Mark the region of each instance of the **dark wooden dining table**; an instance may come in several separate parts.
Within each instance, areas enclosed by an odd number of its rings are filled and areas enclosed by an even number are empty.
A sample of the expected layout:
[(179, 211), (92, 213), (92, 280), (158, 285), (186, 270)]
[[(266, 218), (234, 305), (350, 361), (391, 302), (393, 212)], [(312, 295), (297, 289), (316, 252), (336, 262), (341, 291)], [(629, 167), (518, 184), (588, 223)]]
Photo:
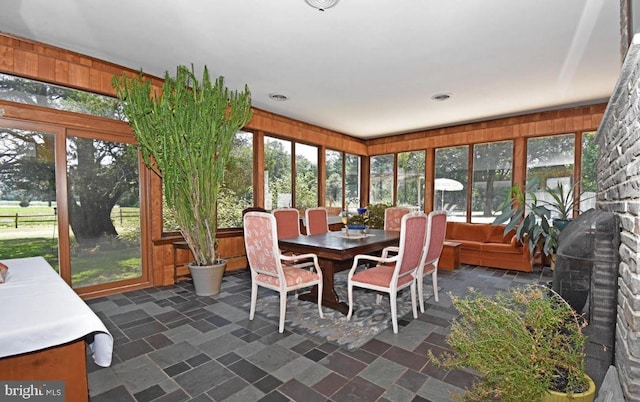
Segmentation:
[[(342, 232), (330, 232), (322, 234), (304, 235), (279, 240), (279, 245), (281, 249), (298, 254), (313, 253), (317, 255), (323, 276), (323, 287), (322, 304), (344, 314), (348, 313), (348, 305), (344, 302), (340, 301), (334, 287), (334, 274), (351, 268), (355, 256), (359, 254), (377, 254), (384, 248), (388, 246), (398, 246), (400, 231), (388, 231), (370, 228), (365, 237), (357, 230), (350, 230), (349, 238)], [(311, 292), (300, 294), (298, 299), (317, 303), (317, 287), (314, 287)]]

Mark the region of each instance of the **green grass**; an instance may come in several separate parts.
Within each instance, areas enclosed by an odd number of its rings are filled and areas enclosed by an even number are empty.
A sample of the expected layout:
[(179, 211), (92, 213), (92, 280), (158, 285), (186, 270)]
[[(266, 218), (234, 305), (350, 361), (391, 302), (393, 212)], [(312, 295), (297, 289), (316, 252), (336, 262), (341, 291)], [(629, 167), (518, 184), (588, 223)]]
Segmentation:
[[(72, 267), (72, 283), (74, 288), (82, 287), (90, 285), (140, 277), (142, 272), (142, 265), (140, 249), (138, 244), (122, 241), (118, 244), (113, 244), (109, 247), (98, 248), (91, 250), (74, 250), (71, 261)], [(58, 248), (57, 241), (50, 238), (32, 237), (28, 238), (0, 239), (0, 258), (5, 259), (43, 256), (58, 272)]]
[[(136, 207), (115, 207), (111, 214), (116, 230), (122, 235), (120, 240), (109, 240), (90, 250), (77, 249), (77, 243), (71, 238), (72, 250), (71, 264), (72, 274), (72, 283), (74, 288), (140, 277), (142, 272), (142, 264), (139, 240), (140, 210)], [(11, 218), (0, 218), (0, 258), (7, 259), (40, 256), (44, 257), (54, 269), (59, 270), (57, 229), (53, 206), (49, 206), (47, 202), (32, 202), (29, 207), (24, 208), (19, 206), (17, 201), (0, 201), (0, 216), (12, 216), (19, 215), (18, 229), (14, 228), (15, 220)]]
[(37, 256), (42, 256), (58, 271), (58, 247), (57, 240), (53, 240), (50, 238), (34, 237), (32, 238), (4, 239), (0, 239), (0, 257), (4, 259), (23, 258)]
[(72, 256), (72, 283), (74, 288), (140, 277), (142, 273), (140, 252), (139, 248), (123, 248), (125, 249), (100, 251), (95, 253), (85, 252), (77, 256)]

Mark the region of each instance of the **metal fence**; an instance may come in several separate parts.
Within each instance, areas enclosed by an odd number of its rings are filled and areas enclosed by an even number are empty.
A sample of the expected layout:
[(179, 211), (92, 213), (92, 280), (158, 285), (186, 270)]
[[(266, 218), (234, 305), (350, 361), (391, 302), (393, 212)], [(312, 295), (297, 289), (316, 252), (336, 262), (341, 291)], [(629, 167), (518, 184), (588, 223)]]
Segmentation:
[[(17, 213), (10, 215), (0, 215), (0, 226), (12, 226), (17, 229), (21, 226), (35, 226), (51, 224), (57, 222), (57, 214), (21, 215)], [(121, 225), (126, 220), (132, 218), (139, 219), (139, 211), (128, 211), (119, 210), (112, 212), (111, 217), (114, 221), (119, 221)]]

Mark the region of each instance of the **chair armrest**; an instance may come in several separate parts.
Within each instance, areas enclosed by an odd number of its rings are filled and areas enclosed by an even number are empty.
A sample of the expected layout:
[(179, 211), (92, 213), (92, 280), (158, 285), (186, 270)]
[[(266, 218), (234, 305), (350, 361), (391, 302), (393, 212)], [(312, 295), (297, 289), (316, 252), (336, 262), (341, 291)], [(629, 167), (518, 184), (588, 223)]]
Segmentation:
[(379, 264), (390, 263), (394, 263), (398, 260), (397, 256), (389, 257), (385, 258), (372, 255), (363, 254), (359, 254), (354, 257), (353, 263), (348, 275), (348, 279), (351, 279), (360, 264), (360, 260), (373, 261), (377, 262)]
[[(304, 254), (290, 256), (286, 255), (280, 255), (280, 261), (292, 262), (294, 263), (293, 267), (298, 268), (302, 268), (312, 266), (316, 269), (317, 272), (320, 272), (320, 269), (318, 261), (317, 255), (312, 253)], [(304, 260), (308, 260), (310, 259), (313, 261), (300, 262)]]
[(399, 247), (397, 246), (387, 246), (389, 247), (385, 247), (382, 251), (381, 257), (384, 258), (388, 258), (388, 253), (391, 252), (395, 253), (399, 253)]

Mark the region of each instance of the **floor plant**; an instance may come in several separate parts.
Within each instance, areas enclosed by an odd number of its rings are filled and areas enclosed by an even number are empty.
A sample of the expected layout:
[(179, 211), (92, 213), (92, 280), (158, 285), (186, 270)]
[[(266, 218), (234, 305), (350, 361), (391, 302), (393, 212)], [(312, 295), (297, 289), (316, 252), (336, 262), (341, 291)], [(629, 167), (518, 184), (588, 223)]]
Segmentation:
[(585, 373), (584, 351), (585, 337), (582, 332), (583, 322), (560, 296), (545, 286), (531, 285), (517, 288), (492, 296), (488, 296), (474, 289), (467, 297), (453, 297), (453, 303), (459, 313), (446, 340), (452, 350), (437, 357), (429, 351), (429, 357), (436, 365), (449, 369), (473, 369), (478, 375), (479, 381), (459, 399), (464, 400), (541, 401), (548, 395), (549, 390), (575, 395), (587, 391), (592, 383)]
[(206, 65), (203, 70), (202, 79), (198, 79), (193, 67), (178, 66), (174, 78), (166, 72), (162, 91), (154, 91), (150, 81), (141, 74), (137, 77), (115, 76), (113, 81), (124, 112), (140, 145), (141, 153), (145, 164), (162, 177), (164, 194), (168, 207), (173, 210), (182, 235), (189, 245), (198, 266), (211, 265), (216, 262), (217, 198), (224, 179), (225, 166), (228, 160), (234, 135), (252, 118), (250, 90), (245, 86), (242, 92), (229, 90), (225, 85), (223, 76), (211, 81)]

